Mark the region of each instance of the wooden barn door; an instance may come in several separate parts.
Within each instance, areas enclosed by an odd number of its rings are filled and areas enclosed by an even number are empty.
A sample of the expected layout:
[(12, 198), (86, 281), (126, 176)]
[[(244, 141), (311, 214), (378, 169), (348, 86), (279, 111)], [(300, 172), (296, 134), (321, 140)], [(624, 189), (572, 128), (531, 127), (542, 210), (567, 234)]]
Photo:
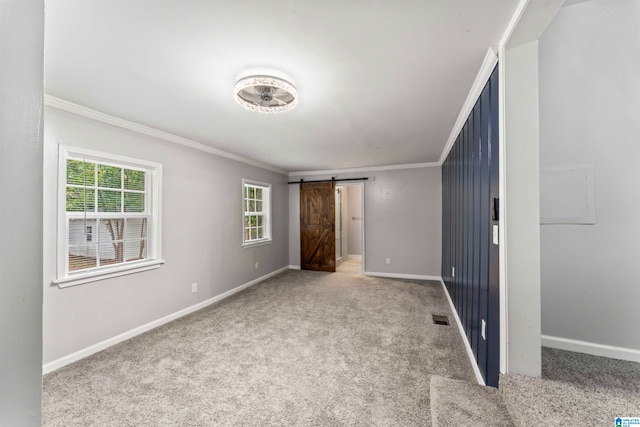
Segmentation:
[(335, 256), (335, 182), (324, 182), (322, 183), (300, 183), (300, 229), (301, 269), (334, 272), (336, 267)]

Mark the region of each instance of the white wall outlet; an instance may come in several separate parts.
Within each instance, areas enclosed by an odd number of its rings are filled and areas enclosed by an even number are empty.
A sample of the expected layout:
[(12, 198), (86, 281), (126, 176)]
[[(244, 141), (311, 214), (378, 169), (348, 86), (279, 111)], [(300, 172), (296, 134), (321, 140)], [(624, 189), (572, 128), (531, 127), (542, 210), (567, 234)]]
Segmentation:
[(392, 258), (388, 257), (386, 259), (386, 264), (391, 264), (391, 259)]
[(191, 288), (192, 293), (196, 293), (198, 290), (198, 284), (196, 283), (192, 283)]
[(452, 278), (455, 278), (455, 267), (452, 266)]
[(254, 270), (257, 270), (259, 267), (259, 261), (255, 261), (254, 264)]
[(486, 322), (483, 318), (481, 322), (482, 323), (481, 330), (481, 335), (484, 340), (486, 340)]

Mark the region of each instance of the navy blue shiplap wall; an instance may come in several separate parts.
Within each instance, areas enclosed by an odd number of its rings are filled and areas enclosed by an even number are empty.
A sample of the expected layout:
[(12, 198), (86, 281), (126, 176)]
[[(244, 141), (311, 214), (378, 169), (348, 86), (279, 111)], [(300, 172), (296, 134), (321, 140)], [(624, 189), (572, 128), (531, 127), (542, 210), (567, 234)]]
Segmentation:
[[(481, 372), (487, 385), (497, 386), (499, 367), (499, 260), (498, 246), (492, 243), (493, 226), (498, 224), (497, 211), (498, 181), (498, 69), (496, 66), (442, 167), (443, 201), (442, 277), (453, 302)], [(486, 322), (484, 339), (482, 335), (482, 320)]]

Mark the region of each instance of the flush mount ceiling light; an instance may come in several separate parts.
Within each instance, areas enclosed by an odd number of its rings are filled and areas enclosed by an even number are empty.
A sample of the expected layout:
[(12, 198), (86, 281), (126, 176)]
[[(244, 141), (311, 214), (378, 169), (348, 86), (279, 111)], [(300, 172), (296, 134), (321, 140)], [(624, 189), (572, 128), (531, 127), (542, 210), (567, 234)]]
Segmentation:
[(297, 92), (294, 85), (283, 79), (271, 76), (263, 75), (256, 75), (242, 78), (236, 82), (235, 89), (235, 98), (237, 102), (249, 110), (268, 113), (272, 113), (283, 112), (291, 109), (297, 104)]

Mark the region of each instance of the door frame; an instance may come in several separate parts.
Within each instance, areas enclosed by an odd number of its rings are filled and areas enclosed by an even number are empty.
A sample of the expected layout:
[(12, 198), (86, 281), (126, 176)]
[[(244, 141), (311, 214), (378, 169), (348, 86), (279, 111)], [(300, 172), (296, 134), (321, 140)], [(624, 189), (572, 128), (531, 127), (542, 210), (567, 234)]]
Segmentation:
[[(360, 275), (366, 275), (366, 264), (365, 260), (366, 256), (366, 248), (365, 244), (366, 240), (366, 236), (365, 229), (366, 231), (365, 220), (366, 216), (365, 207), (365, 181), (354, 181), (347, 184), (340, 184), (339, 186), (343, 188), (350, 187), (360, 187), (360, 198), (361, 222), (360, 227), (361, 233), (361, 237), (362, 259), (361, 257), (362, 262)], [(348, 258), (348, 249), (347, 251), (346, 258)], [(343, 259), (345, 256), (343, 253)]]
[[(336, 258), (335, 260), (336, 268), (345, 260), (344, 247), (344, 233), (340, 229), (340, 241), (341, 249), (340, 253), (341, 255), (339, 258), (336, 250)], [(343, 194), (344, 186), (337, 184), (335, 188), (336, 192), (340, 191), (340, 209), (342, 212), (344, 203)], [(340, 218), (341, 218), (340, 223), (341, 228), (344, 228), (344, 219), (341, 211)], [(335, 207), (336, 211), (335, 213), (337, 218), (337, 208), (338, 204), (336, 202)], [(338, 229), (336, 226), (336, 241), (338, 234)]]
[[(289, 260), (297, 259), (297, 263), (289, 266), (293, 269), (301, 269), (302, 261), (300, 257), (300, 237), (302, 232), (299, 219), (300, 215), (300, 202), (299, 198), (300, 190), (292, 186), (289, 193), (290, 201), (290, 215), (289, 228), (290, 234), (289, 241), (290, 245)], [(349, 182), (349, 186), (361, 186), (361, 210), (362, 214), (361, 229), (362, 261), (362, 270), (361, 275), (367, 275), (366, 262), (366, 198), (365, 189), (366, 191), (365, 181), (355, 181)], [(293, 253), (291, 248), (297, 248)], [(348, 184), (342, 184), (343, 188)], [(295, 217), (297, 220), (290, 220)]]

